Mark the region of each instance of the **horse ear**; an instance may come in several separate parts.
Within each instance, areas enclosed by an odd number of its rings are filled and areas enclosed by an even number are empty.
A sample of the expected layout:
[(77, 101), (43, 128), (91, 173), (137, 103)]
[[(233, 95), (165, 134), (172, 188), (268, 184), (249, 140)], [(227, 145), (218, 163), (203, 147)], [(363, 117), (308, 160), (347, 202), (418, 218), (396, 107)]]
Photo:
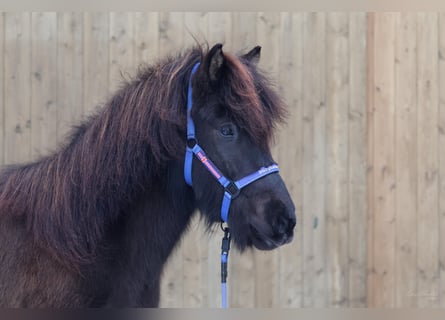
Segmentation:
[(207, 72), (209, 78), (211, 82), (217, 82), (220, 78), (223, 67), (225, 60), (225, 58), (222, 49), (223, 44), (216, 44), (208, 53), (205, 59), (206, 63), (205, 65)]
[(247, 53), (242, 56), (244, 59), (256, 65), (257, 64), (258, 64), (261, 54), (261, 46), (256, 46)]

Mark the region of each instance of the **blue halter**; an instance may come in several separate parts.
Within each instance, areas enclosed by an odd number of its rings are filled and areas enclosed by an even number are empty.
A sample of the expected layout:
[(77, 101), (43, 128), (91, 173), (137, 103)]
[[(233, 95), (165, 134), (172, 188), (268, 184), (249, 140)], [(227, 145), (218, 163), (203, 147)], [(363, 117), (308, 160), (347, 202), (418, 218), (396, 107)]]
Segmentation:
[[(275, 163), (267, 167), (262, 167), (257, 171), (238, 180), (234, 181), (227, 179), (206, 155), (202, 148), (198, 144), (195, 135), (195, 128), (193, 120), (191, 116), (191, 111), (193, 103), (192, 98), (192, 78), (201, 63), (197, 62), (193, 67), (190, 76), (188, 85), (187, 108), (187, 144), (184, 165), (184, 177), (187, 184), (192, 187), (192, 163), (194, 154), (222, 186), (224, 189), (224, 194), (221, 209), (221, 218), (223, 222), (227, 222), (231, 201), (237, 197), (240, 193), (241, 189), (259, 179), (272, 173), (279, 172), (278, 166)], [(227, 309), (227, 289), (226, 285), (228, 256), (230, 248), (230, 235), (229, 228), (223, 228), (224, 233), (224, 237), (222, 241), (221, 254), (221, 285), (222, 307)]]

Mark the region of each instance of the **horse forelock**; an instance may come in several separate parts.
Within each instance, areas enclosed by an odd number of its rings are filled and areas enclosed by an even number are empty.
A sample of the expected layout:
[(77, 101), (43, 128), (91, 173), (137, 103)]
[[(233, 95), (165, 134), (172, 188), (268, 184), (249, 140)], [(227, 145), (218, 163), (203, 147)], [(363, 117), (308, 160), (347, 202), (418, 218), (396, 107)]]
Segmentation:
[(237, 57), (229, 53), (225, 53), (227, 69), (225, 79), (221, 85), (222, 98), (224, 101), (225, 106), (229, 108), (229, 112), (237, 124), (246, 131), (256, 144), (263, 148), (268, 146), (273, 134), (276, 123), (282, 121), (285, 117), (285, 111), (283, 102), (277, 94), (272, 86), (256, 67), (244, 63)]

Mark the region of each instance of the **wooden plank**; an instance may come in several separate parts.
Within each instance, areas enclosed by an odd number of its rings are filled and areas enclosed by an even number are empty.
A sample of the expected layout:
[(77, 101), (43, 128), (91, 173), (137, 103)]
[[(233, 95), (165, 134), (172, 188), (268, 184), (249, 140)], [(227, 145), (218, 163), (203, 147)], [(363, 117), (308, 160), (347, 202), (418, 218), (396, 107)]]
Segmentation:
[(326, 80), (327, 84), (326, 97), (326, 161), (328, 165), (326, 171), (326, 234), (327, 240), (326, 248), (327, 297), (329, 306), (340, 307), (348, 306), (348, 284), (347, 280), (348, 270), (348, 191), (348, 124), (349, 86), (349, 42), (349, 21), (347, 13), (331, 13), (327, 15), (326, 56)]
[(304, 174), (303, 183), (303, 202), (304, 282), (303, 307), (327, 307), (326, 289), (326, 262), (325, 258), (326, 250), (325, 201), (325, 187), (326, 149), (326, 131), (325, 62), (324, 56), (326, 35), (325, 30), (325, 13), (305, 13), (304, 20), (303, 44), (304, 48), (303, 65), (303, 103), (304, 107), (303, 114), (303, 170)]
[(156, 61), (159, 56), (159, 35), (158, 31), (159, 19), (159, 13), (155, 12), (138, 12), (133, 15), (135, 48), (134, 51), (134, 59), (136, 66), (143, 64), (150, 64)]
[(68, 132), (73, 125), (78, 124), (81, 118), (83, 110), (83, 15), (80, 13), (58, 13), (58, 25), (57, 30), (58, 36), (57, 49), (58, 53), (57, 58), (57, 139), (58, 143), (65, 140)]
[(32, 147), (31, 154), (31, 158), (37, 158), (47, 154), (55, 149), (57, 141), (57, 64), (53, 62), (57, 61), (57, 14), (53, 12), (51, 13), (32, 13), (31, 20), (32, 18), (32, 54), (31, 69), (32, 67), (31, 88), (31, 93), (32, 97), (31, 104), (31, 143)]
[(375, 50), (374, 79), (375, 83), (374, 94), (374, 196), (374, 210), (373, 214), (374, 224), (374, 247), (373, 258), (374, 262), (373, 293), (373, 307), (390, 307), (395, 305), (395, 276), (394, 272), (395, 256), (395, 179), (394, 138), (395, 134), (394, 121), (394, 58), (395, 32), (394, 28), (395, 14), (389, 13), (376, 13), (375, 18)]
[[(183, 243), (185, 238), (183, 238), (176, 248), (169, 260), (162, 278), (161, 287), (161, 307), (184, 307), (185, 296), (189, 297), (190, 292), (184, 290), (185, 283), (190, 280), (186, 278), (188, 273), (183, 271), (195, 266), (193, 261), (188, 261), (184, 251)], [(171, 12), (173, 13), (160, 13), (159, 20), (159, 51), (161, 59), (182, 49), (184, 41), (184, 13)]]
[[(209, 13), (203, 12), (188, 12), (184, 14), (185, 34), (185, 42), (187, 47), (194, 46), (198, 44), (202, 45), (206, 43), (206, 39), (208, 42), (208, 36), (210, 33), (208, 29), (208, 21)], [(211, 43), (208, 44), (211, 45)]]
[(416, 14), (399, 14), (396, 18), (396, 26), (395, 79), (395, 94), (396, 138), (395, 152), (396, 166), (396, 225), (397, 241), (395, 266), (396, 284), (396, 307), (417, 307), (416, 290), (416, 269), (417, 241), (416, 237), (417, 197), (417, 160), (413, 155), (417, 153), (417, 132), (416, 128), (417, 116), (416, 93)]
[(31, 112), (30, 108), (31, 100), (31, 81), (30, 77), (31, 71), (31, 15), (28, 13), (7, 13), (5, 16), (5, 56), (4, 61), (5, 83), (5, 145), (5, 153), (4, 158), (6, 164), (26, 161), (30, 159), (31, 153)]
[(84, 26), (83, 30), (84, 46), (83, 86), (83, 94), (84, 114), (91, 113), (105, 103), (108, 93), (108, 64), (109, 56), (108, 44), (109, 24), (109, 13), (84, 13)]
[(228, 12), (209, 12), (207, 20), (208, 20), (208, 37), (209, 45), (211, 46), (217, 43), (222, 43), (227, 50), (234, 52), (233, 50), (237, 50), (237, 48), (231, 48), (232, 38), (232, 13)]
[(374, 173), (375, 169), (374, 164), (374, 121), (375, 101), (374, 97), (375, 87), (375, 13), (367, 13), (367, 33), (366, 31), (367, 53), (367, 101), (366, 105), (367, 111), (366, 131), (367, 141), (367, 201), (367, 251), (367, 279), (366, 298), (368, 307), (374, 306), (374, 290), (375, 280), (374, 257), (374, 216), (375, 210)]
[(438, 307), (439, 281), (438, 257), (439, 239), (438, 198), (438, 132), (437, 128), (438, 104), (438, 22), (436, 13), (419, 13), (417, 27), (417, 61), (418, 65), (417, 84), (418, 125), (417, 154), (418, 176), (417, 186), (418, 196), (418, 209), (417, 224), (418, 228), (417, 239), (417, 264), (418, 268), (417, 289), (417, 298), (418, 307)]
[(367, 201), (366, 197), (367, 191), (366, 166), (367, 162), (366, 129), (367, 121), (366, 98), (367, 81), (366, 60), (366, 32), (367, 22), (365, 13), (351, 13), (349, 17), (349, 104), (348, 115), (349, 119), (348, 148), (348, 201), (349, 221), (348, 232), (349, 238), (348, 243), (349, 269), (348, 280), (349, 284), (348, 291), (348, 301), (349, 307), (366, 307), (366, 283), (367, 269), (366, 259), (367, 239), (366, 235), (367, 229)]
[(237, 34), (232, 37), (231, 46), (235, 52), (246, 52), (251, 49), (255, 46), (258, 45), (257, 40), (256, 16), (256, 12), (232, 12), (232, 30)]
[[(209, 279), (207, 274), (208, 256), (208, 244), (207, 236), (204, 229), (204, 222), (199, 219), (198, 213), (196, 213), (192, 220), (188, 231), (182, 240), (183, 260), (183, 307), (191, 308), (192, 307), (207, 307), (207, 283), (210, 281), (217, 283), (220, 278), (217, 275)], [(219, 246), (213, 247), (213, 252), (218, 252)], [(217, 274), (220, 268), (215, 268)], [(215, 261), (219, 261), (217, 257)]]
[[(255, 281), (256, 285), (255, 300), (255, 306), (264, 308), (267, 307), (276, 307), (279, 303), (278, 299), (280, 295), (279, 278), (278, 272), (279, 268), (279, 258), (277, 249), (272, 251), (255, 251), (254, 260), (255, 266)], [(266, 71), (269, 76), (273, 79), (277, 79), (280, 57), (279, 46), (280, 33), (279, 35), (280, 17), (279, 13), (263, 12), (257, 14), (257, 40), (263, 47), (261, 54), (262, 58), (260, 59), (259, 66)], [(274, 157), (277, 157), (278, 149), (278, 145), (273, 145), (271, 150)], [(281, 160), (277, 158), (278, 164)]]
[(4, 159), (5, 152), (4, 148), (5, 136), (5, 121), (4, 117), (5, 111), (5, 99), (4, 101), (5, 94), (4, 90), (5, 86), (4, 62), (5, 48), (5, 18), (4, 20), (5, 13), (1, 12), (0, 15), (0, 75), (0, 168), (4, 164), (5, 158)]
[(439, 90), (439, 143), (438, 141), (439, 149), (439, 177), (440, 181), (439, 190), (439, 202), (440, 224), (439, 254), (440, 264), (440, 307), (445, 307), (445, 88), (445, 13), (440, 13), (439, 16)]
[(301, 218), (302, 208), (302, 184), (303, 130), (303, 112), (302, 95), (303, 81), (302, 77), (303, 61), (303, 46), (301, 40), (303, 36), (303, 13), (281, 13), (280, 40), (279, 85), (290, 114), (286, 125), (278, 132), (277, 139), (279, 146), (277, 152), (281, 173), (296, 207), (297, 223), (295, 230), (293, 242), (279, 249), (279, 281), (280, 293), (277, 307), (301, 307), (303, 296), (303, 238)]
[[(218, 287), (219, 281), (219, 272), (218, 257), (213, 257), (212, 261), (208, 261), (210, 252), (218, 254), (220, 245), (218, 241), (214, 246), (210, 247), (205, 228), (204, 222), (200, 220), (199, 213), (196, 213), (191, 222), (189, 231), (183, 239), (184, 262), (184, 307), (208, 307), (208, 287), (211, 283)], [(184, 25), (186, 29), (184, 33), (183, 46), (186, 48), (197, 45), (194, 38), (190, 34), (203, 38), (207, 30), (207, 14), (203, 13), (196, 12), (192, 13), (184, 13)], [(219, 303), (214, 306), (216, 307), (220, 305), (220, 297), (217, 290), (211, 297)], [(208, 263), (213, 263), (215, 268), (209, 271)], [(215, 275), (209, 278), (208, 273), (213, 271)]]
[(132, 13), (115, 13), (111, 12), (109, 18), (109, 46), (108, 85), (108, 92), (110, 96), (120, 87), (122, 83), (129, 80), (136, 70), (134, 66), (134, 38), (133, 15)]

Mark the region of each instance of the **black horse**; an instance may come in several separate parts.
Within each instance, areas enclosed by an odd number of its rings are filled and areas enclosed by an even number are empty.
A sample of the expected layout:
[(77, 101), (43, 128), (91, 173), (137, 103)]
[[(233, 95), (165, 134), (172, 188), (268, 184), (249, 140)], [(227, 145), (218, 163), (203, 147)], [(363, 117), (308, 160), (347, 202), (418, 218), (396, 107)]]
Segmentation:
[[(7, 167), (0, 173), (0, 307), (158, 307), (161, 275), (165, 263), (187, 226), (196, 208), (209, 225), (219, 222), (223, 188), (197, 159), (193, 160), (193, 188), (184, 181), (184, 162), (186, 143), (186, 119), (187, 89), (192, 67), (199, 61), (199, 67), (193, 77), (193, 118), (196, 128), (196, 138), (209, 157), (228, 178), (237, 179), (273, 163), (269, 147), (274, 126), (285, 117), (283, 104), (267, 79), (256, 67), (260, 54), (259, 46), (244, 55), (236, 56), (222, 51), (222, 45), (218, 44), (209, 50), (196, 47), (141, 70), (136, 77), (124, 85), (96, 115), (74, 130), (69, 142), (57, 152), (32, 163)], [(280, 176), (276, 173), (268, 175), (244, 188), (230, 206), (228, 221), (235, 244), (241, 250), (252, 246), (265, 250), (275, 248), (291, 240), (295, 223), (294, 205)]]

